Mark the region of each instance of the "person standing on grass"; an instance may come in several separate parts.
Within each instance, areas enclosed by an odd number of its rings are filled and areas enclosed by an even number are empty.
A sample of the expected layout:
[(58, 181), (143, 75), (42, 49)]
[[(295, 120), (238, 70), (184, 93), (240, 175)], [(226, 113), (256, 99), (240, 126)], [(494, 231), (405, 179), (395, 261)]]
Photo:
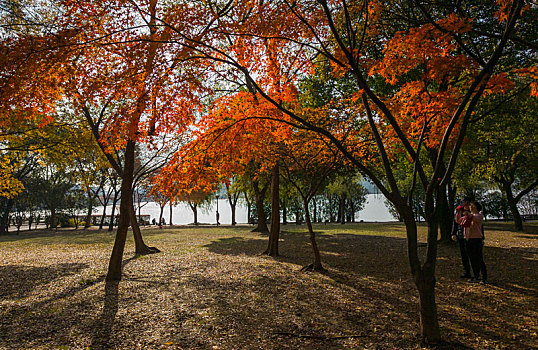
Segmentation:
[(462, 205), (458, 206), (456, 210), (456, 217), (454, 223), (453, 231), (452, 240), (457, 241), (459, 246), (462, 262), (464, 272), (459, 278), (471, 278), (471, 271), (470, 260), (469, 256), (467, 252), (466, 241), (464, 237), (464, 228), (458, 220), (458, 216), (460, 219), (467, 213), (470, 213), (470, 203), (471, 199), (468, 197), (464, 197)]
[[(474, 276), (469, 282), (480, 282), (483, 284), (487, 284), (487, 271), (483, 256), (484, 235), (483, 232), (483, 223), (484, 217), (480, 212), (482, 208), (481, 204), (476, 201), (472, 201), (470, 207), (471, 212), (465, 214), (465, 216), (461, 218), (461, 225), (464, 226), (464, 235), (466, 242), (467, 252), (469, 255)], [(480, 275), (482, 275), (482, 279), (480, 280)]]

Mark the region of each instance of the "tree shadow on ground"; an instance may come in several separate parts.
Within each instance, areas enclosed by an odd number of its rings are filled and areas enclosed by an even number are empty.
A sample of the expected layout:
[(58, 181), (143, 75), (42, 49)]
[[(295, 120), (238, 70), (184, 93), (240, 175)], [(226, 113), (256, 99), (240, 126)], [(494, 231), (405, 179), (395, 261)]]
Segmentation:
[(56, 265), (44, 266), (32, 266), (10, 265), (0, 266), (0, 296), (1, 298), (10, 299), (19, 299), (27, 296), (37, 287), (43, 284), (47, 284), (58, 278), (68, 275), (76, 274), (89, 266), (87, 264), (77, 263), (61, 263)]
[(531, 222), (523, 222), (523, 231), (519, 231), (515, 229), (514, 223), (509, 221), (486, 221), (484, 225), (486, 232), (490, 230), (503, 231), (511, 232), (515, 233), (534, 234), (538, 234), (538, 222), (533, 221)]
[[(192, 245), (194, 250), (185, 250), (173, 245), (165, 253), (151, 258), (125, 259), (124, 265), (133, 261), (125, 271), (120, 287), (105, 285), (103, 275), (81, 285), (79, 276), (58, 277), (53, 285), (62, 287), (48, 291), (41, 288), (22, 301), (9, 300), (0, 307), (0, 343), (7, 348), (125, 348), (164, 348), (165, 343), (174, 343), (166, 348), (209, 349), (216, 347), (223, 349), (418, 349), (418, 326), (417, 293), (409, 272), (405, 238), (376, 235), (338, 234), (318, 234), (326, 273), (298, 272), (302, 266), (311, 262), (312, 254), (307, 232), (288, 231), (282, 234), (281, 255), (275, 259), (259, 255), (267, 247), (267, 237), (230, 231), (225, 239), (211, 233), (202, 238), (183, 234), (180, 241), (166, 236), (161, 242)], [(457, 245), (441, 245), (437, 265), (439, 317), (444, 338), (451, 341), (432, 348), (441, 349), (524, 349), (533, 348), (534, 321), (536, 298), (535, 293), (536, 249), (520, 247), (504, 248), (486, 246), (485, 255), (492, 284), (483, 286), (458, 280), (461, 262)], [(93, 259), (95, 255), (86, 255), (84, 259)]]
[[(83, 319), (82, 315), (93, 312), (93, 301), (85, 299), (74, 303), (66, 302), (76, 295), (84, 295), (86, 291), (105, 281), (105, 274), (77, 281), (71, 280), (60, 290), (54, 289), (44, 298), (23, 306), (4, 310), (0, 309), (0, 319), (9, 319), (11, 324), (20, 325), (15, 328), (7, 323), (0, 322), (0, 344), (13, 348), (18, 348), (23, 341), (31, 343), (34, 339), (45, 340), (48, 346), (63, 347), (69, 342), (69, 335), (72, 329), (80, 327), (85, 327), (93, 332), (92, 348), (103, 349), (109, 349), (110, 336), (118, 304), (118, 282), (105, 282), (104, 304), (102, 312), (97, 321), (92, 324), (90, 319)], [(12, 293), (11, 298), (16, 300), (29, 296), (33, 288), (67, 277), (80, 274), (89, 265), (74, 263), (69, 264), (63, 263), (46, 267), (24, 267), (17, 270), (19, 274), (10, 275), (12, 266), (0, 266), (0, 275), (3, 279), (6, 275), (9, 279), (8, 285), (14, 285), (25, 293)], [(138, 257), (134, 256), (124, 260), (122, 264), (123, 268)]]
[(27, 231), (18, 235), (0, 236), (0, 242), (4, 243), (15, 242), (23, 243), (26, 241), (43, 245), (67, 244), (86, 245), (90, 245), (102, 243), (109, 243), (113, 242), (115, 235), (115, 231), (111, 232), (104, 230), (95, 230), (73, 229), (65, 230), (63, 229), (58, 231), (44, 230)]
[(105, 284), (105, 291), (103, 307), (100, 315), (96, 321), (93, 330), (94, 328), (90, 349), (111, 349), (111, 336), (114, 323), (118, 309), (118, 295), (119, 281), (107, 281)]
[[(466, 330), (490, 340), (510, 344), (515, 348), (526, 348), (533, 342), (512, 338), (507, 334), (521, 334), (521, 319), (533, 319), (535, 313), (532, 305), (536, 300), (536, 272), (538, 268), (537, 249), (517, 247), (509, 248), (486, 246), (484, 252), (491, 284), (486, 286), (472, 285), (456, 278), (461, 269), (459, 250), (455, 244), (439, 245), (437, 276), (439, 282), (437, 286), (441, 325), (450, 339)], [(345, 288), (361, 300), (370, 300), (371, 310), (376, 308), (376, 303), (380, 303), (392, 318), (390, 323), (396, 325), (402, 322), (417, 322), (417, 293), (410, 274), (406, 251), (406, 239), (397, 237), (332, 233), (328, 235), (318, 233), (318, 242), (322, 255), (322, 260), (327, 270), (323, 275)], [(275, 259), (302, 267), (312, 261), (311, 247), (306, 233), (284, 231), (280, 245), (282, 256)], [(213, 253), (238, 256), (243, 255), (252, 256), (260, 253), (267, 241), (254, 238), (232, 237), (216, 240), (205, 246)], [(470, 348), (457, 340), (453, 343), (441, 344), (437, 348)], [(419, 251), (423, 255), (427, 248), (420, 246)], [(516, 309), (516, 318), (507, 318), (506, 314), (513, 315)], [(471, 322), (473, 318), (479, 318), (482, 322)], [(506, 312), (496, 312), (500, 308), (504, 308)], [(320, 299), (312, 296), (317, 304)], [(386, 314), (374, 317), (386, 318)], [(484, 322), (488, 327), (481, 327)]]

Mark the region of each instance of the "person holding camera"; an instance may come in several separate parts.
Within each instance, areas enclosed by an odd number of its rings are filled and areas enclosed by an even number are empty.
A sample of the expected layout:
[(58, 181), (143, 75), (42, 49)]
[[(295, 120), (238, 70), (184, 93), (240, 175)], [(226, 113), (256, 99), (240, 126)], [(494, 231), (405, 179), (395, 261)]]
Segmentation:
[[(472, 201), (470, 207), (471, 212), (465, 214), (461, 221), (461, 225), (464, 226), (464, 235), (466, 242), (467, 251), (471, 262), (471, 265), (474, 276), (469, 282), (479, 282), (483, 284), (487, 284), (487, 271), (483, 256), (484, 235), (483, 224), (484, 216), (480, 212), (482, 208), (481, 204), (476, 201)], [(480, 281), (480, 275), (482, 275), (482, 279)]]
[(461, 205), (456, 208), (456, 216), (454, 222), (452, 240), (457, 241), (459, 246), (462, 262), (464, 272), (459, 278), (471, 278), (471, 272), (470, 259), (468, 254), (466, 245), (466, 241), (464, 237), (464, 227), (460, 223), (462, 219), (466, 214), (466, 213), (470, 213), (470, 203), (471, 199), (468, 197), (464, 197)]

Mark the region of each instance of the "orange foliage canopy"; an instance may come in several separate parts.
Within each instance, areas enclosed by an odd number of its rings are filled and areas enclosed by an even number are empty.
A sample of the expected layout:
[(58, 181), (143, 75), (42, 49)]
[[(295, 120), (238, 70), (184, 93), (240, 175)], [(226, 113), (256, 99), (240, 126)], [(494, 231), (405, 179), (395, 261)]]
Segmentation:
[(71, 54), (70, 50), (65, 49), (76, 35), (76, 31), (70, 30), (64, 30), (55, 35), (31, 35), (8, 38), (0, 42), (0, 130), (8, 129), (14, 126), (18, 127), (28, 124), (37, 124), (43, 126), (51, 121), (55, 110), (55, 104), (61, 97), (63, 92), (61, 84), (66, 73), (63, 63)]
[(195, 114), (200, 108), (198, 96), (203, 90), (197, 78), (199, 73), (197, 66), (185, 63), (191, 53), (190, 49), (172, 50), (171, 45), (165, 43), (171, 35), (169, 29), (157, 25), (157, 16), (161, 11), (156, 1), (150, 1), (144, 5), (136, 6), (132, 3), (121, 1), (114, 2), (116, 6), (111, 6), (110, 2), (105, 3), (66, 1), (70, 15), (66, 20), (65, 26), (73, 25), (81, 28), (80, 43), (76, 57), (69, 62), (70, 73), (65, 85), (74, 96), (73, 103), (75, 110), (80, 111), (84, 109), (99, 113), (105, 106), (107, 112), (96, 118), (101, 124), (101, 140), (109, 153), (123, 148), (128, 140), (145, 143), (152, 142), (154, 136), (166, 133), (183, 133), (194, 120)]

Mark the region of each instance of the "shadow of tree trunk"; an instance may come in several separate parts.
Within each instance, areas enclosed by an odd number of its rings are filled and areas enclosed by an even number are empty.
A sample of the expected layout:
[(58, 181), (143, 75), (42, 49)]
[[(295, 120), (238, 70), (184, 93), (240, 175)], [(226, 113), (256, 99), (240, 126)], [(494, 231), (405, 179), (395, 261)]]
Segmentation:
[(90, 347), (92, 349), (108, 349), (112, 348), (110, 341), (113, 326), (118, 309), (118, 293), (119, 281), (107, 281), (105, 285), (105, 295), (103, 308), (101, 314), (95, 323), (92, 343)]

